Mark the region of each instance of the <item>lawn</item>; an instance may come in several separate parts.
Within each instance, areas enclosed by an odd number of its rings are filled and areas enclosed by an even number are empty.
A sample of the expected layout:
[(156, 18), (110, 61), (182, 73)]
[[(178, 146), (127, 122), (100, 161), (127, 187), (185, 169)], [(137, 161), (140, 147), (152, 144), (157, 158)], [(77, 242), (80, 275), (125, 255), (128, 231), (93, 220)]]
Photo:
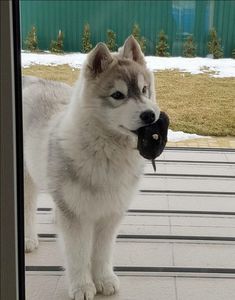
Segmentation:
[[(167, 71), (158, 71), (155, 75), (157, 98), (160, 108), (168, 113), (171, 121), (170, 128), (173, 130), (181, 130), (185, 132), (209, 136), (235, 136), (235, 77), (225, 78), (215, 78), (206, 73), (202, 74), (193, 75), (189, 73), (183, 73), (176, 70)], [(76, 81), (79, 75), (79, 70), (71, 68), (67, 65), (51, 66), (45, 66), (35, 65), (28, 68), (23, 69), (23, 75), (31, 75), (53, 80), (57, 80), (65, 82), (71, 85)]]

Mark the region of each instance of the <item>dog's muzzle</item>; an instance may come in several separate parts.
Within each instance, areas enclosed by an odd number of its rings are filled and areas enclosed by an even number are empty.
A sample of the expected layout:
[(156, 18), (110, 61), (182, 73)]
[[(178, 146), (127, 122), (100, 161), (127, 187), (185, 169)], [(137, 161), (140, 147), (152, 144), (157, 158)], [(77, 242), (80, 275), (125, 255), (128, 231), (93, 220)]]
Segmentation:
[(142, 127), (135, 131), (138, 137), (137, 149), (139, 150), (140, 155), (147, 159), (152, 160), (153, 160), (160, 155), (163, 151), (167, 142), (167, 135), (169, 124), (169, 119), (168, 115), (164, 112), (160, 112), (160, 115), (158, 120), (154, 123), (153, 124)]

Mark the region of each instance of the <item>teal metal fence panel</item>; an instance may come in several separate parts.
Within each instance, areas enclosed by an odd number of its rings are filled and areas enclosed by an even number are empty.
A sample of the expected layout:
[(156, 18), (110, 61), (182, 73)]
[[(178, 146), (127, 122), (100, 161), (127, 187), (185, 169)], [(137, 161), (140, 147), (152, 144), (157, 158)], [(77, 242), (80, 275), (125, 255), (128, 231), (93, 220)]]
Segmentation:
[(222, 45), (223, 45), (225, 57), (231, 57), (232, 51), (235, 47), (235, 1), (215, 1), (214, 22), (214, 26), (217, 30), (219, 37), (220, 35)]
[(108, 28), (117, 33), (117, 44), (120, 46), (128, 35), (130, 35), (134, 23), (137, 23), (141, 29), (141, 33), (147, 40), (147, 45), (146, 54), (150, 55), (155, 55), (156, 49), (157, 36), (162, 28), (168, 36), (171, 55), (175, 56), (182, 55), (182, 49), (184, 41), (189, 34), (193, 34), (197, 44), (197, 56), (205, 56), (207, 53), (207, 45), (209, 29), (214, 26), (218, 31), (218, 33), (221, 38), (225, 56), (230, 58), (233, 47), (235, 49), (235, 1), (144, 1), (62, 1), (57, 1), (21, 0), (21, 9), (22, 48), (24, 48), (24, 41), (29, 30), (35, 25), (37, 30), (39, 43), (39, 48), (44, 50), (48, 49), (52, 39), (56, 39), (59, 30), (63, 31), (65, 37), (64, 42), (65, 51), (80, 51), (81, 47), (83, 27), (86, 22), (90, 24), (92, 40), (93, 45), (100, 41), (106, 41), (106, 33)]

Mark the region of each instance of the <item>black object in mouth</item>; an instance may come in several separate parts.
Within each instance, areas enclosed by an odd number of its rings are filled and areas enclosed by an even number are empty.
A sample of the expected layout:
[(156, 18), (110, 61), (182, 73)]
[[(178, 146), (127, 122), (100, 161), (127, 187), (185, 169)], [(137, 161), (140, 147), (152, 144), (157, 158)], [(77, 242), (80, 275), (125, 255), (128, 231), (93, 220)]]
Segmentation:
[(152, 160), (153, 166), (155, 169), (155, 164), (154, 159), (159, 156), (163, 151), (167, 142), (167, 135), (169, 124), (169, 119), (168, 115), (164, 112), (160, 112), (160, 114), (159, 118), (156, 122), (146, 126), (142, 127), (141, 127), (133, 133), (137, 134), (138, 138), (137, 148), (141, 156), (142, 156), (147, 159)]

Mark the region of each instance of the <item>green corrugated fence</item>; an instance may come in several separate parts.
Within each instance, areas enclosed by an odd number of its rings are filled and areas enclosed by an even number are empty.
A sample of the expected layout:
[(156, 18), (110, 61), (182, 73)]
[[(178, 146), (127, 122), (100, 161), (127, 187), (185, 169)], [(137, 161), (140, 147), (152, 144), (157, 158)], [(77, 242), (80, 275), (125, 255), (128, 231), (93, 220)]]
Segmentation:
[(120, 46), (128, 35), (130, 35), (134, 23), (137, 23), (141, 29), (141, 33), (147, 40), (147, 45), (146, 54), (154, 56), (158, 33), (163, 29), (168, 36), (171, 55), (175, 56), (182, 55), (182, 46), (185, 39), (189, 34), (193, 34), (197, 44), (197, 56), (205, 56), (207, 53), (207, 47), (208, 33), (210, 28), (215, 27), (222, 42), (225, 57), (231, 57), (232, 49), (235, 49), (235, 1), (145, 1), (55, 1), (21, 0), (21, 9), (22, 48), (24, 48), (24, 41), (29, 30), (35, 25), (38, 33), (39, 48), (44, 50), (48, 49), (52, 39), (56, 39), (59, 30), (63, 31), (65, 37), (64, 42), (65, 51), (80, 51), (81, 47), (82, 35), (84, 23), (90, 24), (93, 45), (100, 41), (106, 41), (106, 32), (108, 28), (117, 33), (117, 44)]

